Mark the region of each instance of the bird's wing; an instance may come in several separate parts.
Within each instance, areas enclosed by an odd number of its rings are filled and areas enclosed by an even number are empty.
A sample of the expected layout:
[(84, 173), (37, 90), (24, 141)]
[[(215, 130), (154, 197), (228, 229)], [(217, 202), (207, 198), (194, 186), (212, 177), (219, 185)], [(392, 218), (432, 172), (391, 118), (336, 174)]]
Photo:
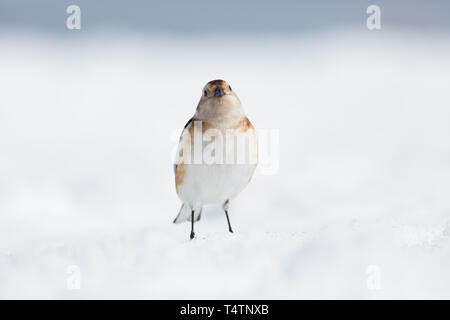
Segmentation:
[(176, 171), (179, 164), (182, 158), (182, 155), (183, 145), (185, 137), (189, 130), (190, 125), (191, 126), (194, 119), (195, 118), (191, 118), (186, 124), (184, 127), (179, 139), (179, 142), (174, 163), (174, 172), (176, 175)]

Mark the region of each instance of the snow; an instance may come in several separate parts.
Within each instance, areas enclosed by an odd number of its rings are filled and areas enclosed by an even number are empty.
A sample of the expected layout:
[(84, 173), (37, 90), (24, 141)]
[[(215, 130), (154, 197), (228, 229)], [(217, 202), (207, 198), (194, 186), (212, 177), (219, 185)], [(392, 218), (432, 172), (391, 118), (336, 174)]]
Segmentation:
[[(70, 34), (56, 38), (38, 34), (0, 33), (0, 298), (153, 298), (213, 299), (382, 298), (450, 298), (450, 141), (450, 89), (450, 37), (440, 33), (432, 37), (417, 33), (338, 30), (334, 32), (283, 38), (276, 37), (216, 39), (155, 37), (125, 34), (72, 38)], [(193, 113), (205, 82), (219, 77), (228, 80), (241, 99), (248, 116), (257, 129), (279, 130), (279, 153), (274, 153), (275, 174), (257, 174), (247, 189), (231, 204), (230, 217), (235, 234), (228, 234), (224, 213), (217, 207), (207, 207), (196, 227), (197, 238), (189, 242), (189, 224), (172, 225), (180, 205), (175, 191), (171, 158), (181, 128)], [(80, 289), (68, 288), (69, 266), (80, 267)]]

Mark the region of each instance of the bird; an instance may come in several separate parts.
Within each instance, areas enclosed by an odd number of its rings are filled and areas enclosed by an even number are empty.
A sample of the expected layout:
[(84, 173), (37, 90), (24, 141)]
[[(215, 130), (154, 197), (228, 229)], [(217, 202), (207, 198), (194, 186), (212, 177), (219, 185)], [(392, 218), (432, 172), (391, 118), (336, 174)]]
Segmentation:
[(180, 210), (173, 222), (178, 223), (186, 221), (191, 221), (190, 239), (195, 239), (194, 223), (200, 220), (204, 205), (221, 205), (226, 217), (229, 232), (233, 233), (229, 216), (230, 201), (236, 197), (251, 181), (258, 163), (258, 142), (255, 128), (244, 113), (240, 99), (225, 80), (211, 80), (203, 87), (202, 94), (194, 115), (185, 125), (180, 137), (174, 165), (175, 185), (177, 194), (182, 203)]

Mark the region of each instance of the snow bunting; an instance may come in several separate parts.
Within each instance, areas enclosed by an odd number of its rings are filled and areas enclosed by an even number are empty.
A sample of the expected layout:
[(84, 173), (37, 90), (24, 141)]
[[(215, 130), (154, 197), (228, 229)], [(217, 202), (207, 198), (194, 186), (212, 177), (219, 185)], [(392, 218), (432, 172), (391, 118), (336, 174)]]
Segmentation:
[(228, 214), (230, 200), (237, 196), (247, 185), (250, 181), (257, 165), (257, 141), (255, 129), (244, 113), (239, 99), (228, 83), (223, 80), (214, 80), (207, 83), (203, 89), (201, 98), (194, 115), (186, 124), (180, 138), (177, 155), (174, 166), (176, 191), (183, 204), (173, 223), (179, 223), (185, 221), (191, 221), (191, 228), (190, 239), (194, 238), (194, 223), (200, 219), (203, 206), (210, 204), (221, 204), (227, 219), (229, 232), (233, 232)]

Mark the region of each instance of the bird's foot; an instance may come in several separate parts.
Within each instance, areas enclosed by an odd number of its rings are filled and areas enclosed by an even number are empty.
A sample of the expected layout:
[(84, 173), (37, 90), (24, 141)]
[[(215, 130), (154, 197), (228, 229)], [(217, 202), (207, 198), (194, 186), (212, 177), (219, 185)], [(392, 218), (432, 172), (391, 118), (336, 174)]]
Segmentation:
[(190, 240), (194, 239), (195, 235), (194, 231), (193, 233), (192, 231), (190, 235)]

